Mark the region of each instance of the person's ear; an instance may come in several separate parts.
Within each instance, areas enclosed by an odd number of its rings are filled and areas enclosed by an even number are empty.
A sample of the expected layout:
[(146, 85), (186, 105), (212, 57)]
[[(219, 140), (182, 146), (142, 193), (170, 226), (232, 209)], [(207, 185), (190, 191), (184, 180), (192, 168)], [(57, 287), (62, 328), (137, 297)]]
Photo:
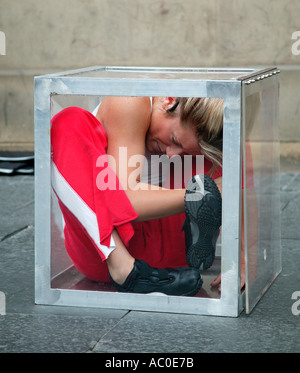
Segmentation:
[[(176, 108), (178, 104), (177, 101), (178, 103), (178, 98), (176, 97), (165, 97), (163, 103), (163, 107), (166, 111), (174, 111)], [(172, 109), (176, 104), (176, 107), (172, 110)]]

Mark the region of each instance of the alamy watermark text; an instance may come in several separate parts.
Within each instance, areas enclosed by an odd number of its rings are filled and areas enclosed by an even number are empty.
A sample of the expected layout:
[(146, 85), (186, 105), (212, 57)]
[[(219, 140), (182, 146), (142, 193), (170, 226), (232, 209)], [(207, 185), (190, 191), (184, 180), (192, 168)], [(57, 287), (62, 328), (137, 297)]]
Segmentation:
[(296, 316), (300, 315), (300, 291), (294, 291), (291, 298), (292, 300), (296, 300), (292, 305), (291, 310), (293, 315)]
[(4, 32), (2, 31), (0, 31), (0, 55), (6, 55), (6, 37)]
[(292, 34), (292, 40), (296, 40), (295, 41), (292, 45), (292, 49), (291, 47), (292, 53), (295, 57), (296, 56), (300, 55), (300, 31), (294, 31)]
[(5, 315), (6, 313), (6, 298), (4, 293), (0, 291), (0, 315)]
[[(174, 189), (180, 189), (188, 183), (191, 177), (191, 173), (193, 166), (193, 158), (196, 172), (203, 175), (204, 167), (204, 159), (203, 155), (198, 155), (194, 157), (190, 155), (179, 156), (179, 155), (170, 158), (166, 155), (151, 155), (150, 161), (143, 155), (139, 154), (128, 157), (127, 147), (119, 147), (119, 159), (116, 160), (112, 155), (103, 154), (98, 157), (96, 163), (96, 167), (100, 169), (96, 177), (96, 185), (99, 190), (118, 190), (116, 175), (124, 182), (122, 186), (123, 190), (159, 190), (158, 184), (146, 183), (137, 183), (137, 180), (141, 180), (146, 169), (146, 174), (156, 175), (170, 175), (172, 164), (173, 176), (172, 180)], [(203, 180), (197, 180), (198, 188), (195, 184), (196, 189), (200, 191), (199, 198), (204, 195), (204, 187)], [(163, 188), (171, 189), (171, 179), (167, 178), (164, 182)]]

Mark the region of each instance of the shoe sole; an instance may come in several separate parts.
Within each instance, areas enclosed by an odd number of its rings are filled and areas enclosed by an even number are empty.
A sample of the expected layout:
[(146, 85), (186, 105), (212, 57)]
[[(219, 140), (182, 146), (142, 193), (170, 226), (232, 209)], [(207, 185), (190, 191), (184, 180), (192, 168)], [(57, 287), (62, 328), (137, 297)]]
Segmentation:
[(192, 235), (194, 240), (190, 247), (186, 248), (186, 259), (189, 266), (200, 269), (203, 264), (203, 269), (208, 269), (213, 263), (215, 256), (215, 249), (221, 223), (222, 199), (219, 191), (214, 181), (206, 176), (204, 179), (204, 189), (203, 186), (203, 182), (196, 176), (191, 179), (186, 189), (185, 204), (186, 214), (190, 220)]

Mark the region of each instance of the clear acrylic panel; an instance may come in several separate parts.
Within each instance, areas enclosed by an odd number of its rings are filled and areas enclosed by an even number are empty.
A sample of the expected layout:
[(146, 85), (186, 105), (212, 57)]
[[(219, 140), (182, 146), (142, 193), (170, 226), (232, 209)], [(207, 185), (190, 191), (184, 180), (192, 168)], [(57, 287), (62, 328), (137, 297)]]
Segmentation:
[[(91, 281), (77, 270), (73, 264), (66, 250), (64, 240), (64, 222), (62, 213), (60, 209), (58, 199), (54, 191), (52, 189), (51, 194), (51, 265), (50, 272), (52, 289), (63, 289), (108, 292), (117, 292), (112, 284), (107, 282), (99, 282)], [(51, 118), (65, 108), (76, 106), (84, 109), (96, 115), (97, 109), (99, 105), (107, 96), (52, 94), (50, 98), (50, 116)], [(220, 233), (217, 244), (215, 260), (212, 266), (206, 270), (202, 270), (201, 274), (204, 282), (202, 287), (196, 295), (195, 298), (221, 299), (221, 294), (216, 287), (212, 287), (211, 284), (221, 272), (222, 233)], [(144, 170), (142, 176), (142, 181), (152, 184), (155, 183), (156, 177), (149, 179), (148, 171), (158, 168), (153, 163), (158, 161), (164, 182), (163, 186), (168, 188), (170, 184), (169, 176), (171, 164), (173, 162), (172, 166), (176, 171), (176, 161), (159, 157), (159, 159), (154, 157), (148, 160), (148, 170)], [(183, 167), (183, 171), (176, 180), (176, 174), (175, 170), (174, 187), (180, 187), (178, 179), (184, 178), (184, 183), (187, 184), (190, 178), (191, 166), (189, 159), (184, 158), (179, 166), (181, 172), (181, 164)], [(203, 162), (197, 160), (196, 165), (197, 174), (203, 172)], [(167, 234), (172, 234), (172, 227), (169, 227)], [(203, 156), (199, 157), (203, 160)]]
[(256, 69), (248, 68), (172, 68), (168, 68), (130, 67), (99, 67), (95, 66), (94, 68), (75, 70), (71, 72), (68, 71), (61, 74), (61, 76), (75, 77), (77, 76), (90, 78), (113, 79), (179, 79), (202, 80), (235, 80), (242, 79), (247, 76), (256, 71)]
[(245, 256), (246, 278), (246, 313), (250, 312), (279, 273), (281, 269), (280, 216), (280, 196), (279, 192), (280, 184), (279, 161), (280, 157), (279, 148), (278, 94), (278, 77), (272, 77), (248, 86), (244, 84), (243, 93), (244, 127), (244, 180)]

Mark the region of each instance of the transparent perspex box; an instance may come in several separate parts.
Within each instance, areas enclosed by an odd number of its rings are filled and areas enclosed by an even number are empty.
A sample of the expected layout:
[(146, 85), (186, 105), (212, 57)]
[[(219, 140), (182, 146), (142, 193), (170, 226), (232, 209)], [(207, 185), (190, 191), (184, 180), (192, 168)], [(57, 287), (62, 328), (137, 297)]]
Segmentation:
[[(249, 314), (281, 271), (280, 215), (279, 130), (278, 103), (279, 85), (279, 70), (275, 68), (166, 68), (102, 67), (98, 66), (35, 77), (35, 300), (37, 304), (104, 308), (237, 317), (244, 310)], [(62, 216), (51, 186), (51, 118), (62, 109), (71, 106), (78, 106), (92, 112), (102, 99), (108, 96), (191, 97), (211, 97), (223, 99), (223, 170), (222, 193), (222, 226), (217, 245), (215, 260), (211, 268), (202, 271), (203, 287), (195, 297), (119, 293), (108, 283), (92, 282), (77, 271), (65, 250)], [(221, 272), (221, 292), (210, 286), (211, 282)], [(245, 262), (245, 286), (241, 288), (241, 265)], [(242, 255), (241, 244), (245, 249)]]

